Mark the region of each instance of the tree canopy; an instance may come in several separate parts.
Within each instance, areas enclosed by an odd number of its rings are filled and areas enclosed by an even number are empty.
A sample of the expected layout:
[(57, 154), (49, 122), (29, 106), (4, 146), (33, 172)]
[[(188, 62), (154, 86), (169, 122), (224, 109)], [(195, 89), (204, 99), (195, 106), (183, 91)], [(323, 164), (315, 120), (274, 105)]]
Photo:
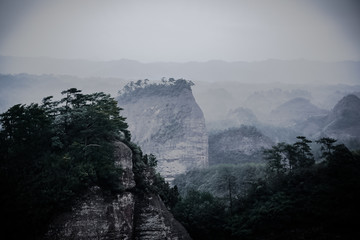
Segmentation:
[(114, 166), (114, 149), (113, 142), (117, 140), (130, 141), (130, 136), (125, 118), (120, 115), (121, 108), (117, 107), (117, 103), (111, 96), (101, 92), (90, 94), (84, 94), (75, 87), (62, 92), (63, 98), (58, 101), (53, 101), (52, 97), (44, 98), (42, 104), (16, 105), (0, 115), (0, 201), (0, 206), (3, 218), (7, 219), (7, 229), (12, 229), (20, 224), (24, 227), (23, 232), (38, 234), (52, 215), (69, 207), (72, 200), (92, 185), (99, 185), (110, 191), (122, 191), (120, 179), (121, 169)]
[(125, 85), (122, 90), (118, 91), (119, 95), (118, 98), (121, 102), (125, 102), (133, 100), (139, 97), (150, 96), (154, 95), (158, 96), (162, 96), (166, 95), (176, 96), (182, 92), (180, 90), (184, 89), (191, 90), (191, 88), (194, 84), (192, 81), (183, 79), (176, 79), (172, 78), (167, 79), (163, 77), (160, 83), (149, 83), (149, 79), (135, 81), (137, 82), (132, 81)]
[[(187, 182), (192, 184), (195, 190), (188, 190), (174, 208), (174, 214), (187, 229), (194, 239), (247, 239), (251, 240), (270, 239), (354, 239), (360, 237), (356, 220), (360, 211), (359, 203), (360, 181), (360, 152), (352, 152), (343, 144), (334, 145), (335, 139), (323, 138), (315, 141), (323, 146), (322, 151), (323, 160), (315, 163), (311, 154), (310, 141), (300, 135), (294, 144), (280, 143), (265, 151), (267, 163), (264, 174), (257, 174), (257, 178), (251, 178), (250, 183), (246, 177), (242, 184), (248, 183), (248, 188), (241, 188), (241, 184), (233, 184), (230, 173), (223, 183), (228, 183), (228, 187), (223, 186), (222, 190), (227, 189), (229, 198), (217, 197), (215, 193), (206, 192), (211, 186), (205, 189), (197, 187), (198, 182), (206, 181), (212, 176), (203, 174), (202, 179), (195, 179), (191, 172), (181, 177), (178, 186), (182, 194), (184, 189), (183, 178), (190, 176)], [(239, 169), (233, 168), (233, 176), (242, 175)], [(241, 189), (243, 194), (233, 195)], [(218, 182), (213, 182), (212, 186), (220, 183), (220, 178)], [(196, 178), (201, 178), (201, 174), (197, 174)]]

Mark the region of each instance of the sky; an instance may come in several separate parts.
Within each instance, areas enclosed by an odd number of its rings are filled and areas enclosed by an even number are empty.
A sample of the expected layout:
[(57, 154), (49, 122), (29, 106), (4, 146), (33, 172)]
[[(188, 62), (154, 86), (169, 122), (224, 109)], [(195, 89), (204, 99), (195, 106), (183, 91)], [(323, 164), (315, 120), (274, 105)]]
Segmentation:
[(180, 62), (217, 60), (230, 61), (260, 61), (270, 59), (290, 60), (297, 59), (328, 61), (360, 60), (360, 1), (354, 0), (0, 0), (0, 55), (9, 56), (42, 57), (104, 61), (130, 59), (145, 62)]

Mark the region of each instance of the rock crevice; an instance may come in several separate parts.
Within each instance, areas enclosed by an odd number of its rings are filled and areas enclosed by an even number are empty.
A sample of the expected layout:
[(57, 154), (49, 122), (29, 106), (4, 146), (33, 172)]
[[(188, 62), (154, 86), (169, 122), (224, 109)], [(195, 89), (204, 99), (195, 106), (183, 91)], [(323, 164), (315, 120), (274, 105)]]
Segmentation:
[(122, 167), (123, 172), (121, 179), (125, 191), (118, 194), (112, 194), (103, 190), (99, 186), (94, 186), (87, 191), (88, 192), (76, 201), (71, 211), (62, 214), (55, 218), (49, 227), (43, 239), (72, 239), (76, 240), (95, 239), (115, 239), (128, 240), (132, 239), (143, 240), (156, 240), (165, 239), (172, 240), (191, 239), (185, 229), (172, 215), (161, 200), (159, 196), (153, 193), (143, 193), (132, 190), (136, 187), (132, 170), (132, 152), (124, 143), (118, 142), (115, 145), (116, 166)]

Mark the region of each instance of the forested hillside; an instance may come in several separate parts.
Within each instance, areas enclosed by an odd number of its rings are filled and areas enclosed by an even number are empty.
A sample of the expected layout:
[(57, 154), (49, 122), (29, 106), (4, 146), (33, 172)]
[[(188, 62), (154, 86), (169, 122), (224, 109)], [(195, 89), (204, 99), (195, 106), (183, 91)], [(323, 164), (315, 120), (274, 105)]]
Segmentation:
[(352, 152), (343, 144), (335, 144), (336, 140), (329, 138), (322, 138), (317, 141), (322, 151), (321, 162), (315, 163), (310, 145), (311, 141), (303, 137), (298, 137), (294, 144), (280, 143), (264, 151), (264, 158), (267, 162), (265, 167), (257, 166), (218, 166), (202, 171), (192, 171), (174, 180), (182, 194), (182, 198), (173, 211), (175, 215), (187, 229), (194, 239), (300, 239), (356, 239), (360, 237), (360, 233), (356, 225), (356, 220), (360, 209), (358, 204), (360, 200), (360, 156), (359, 152)]
[[(130, 183), (132, 191), (144, 195), (144, 202), (148, 194), (158, 194), (163, 198), (166, 205), (174, 205), (168, 193), (173, 191), (160, 175), (155, 175), (156, 158), (152, 155), (143, 155), (140, 148), (130, 141), (130, 133), (127, 129), (127, 124), (122, 116), (115, 100), (108, 95), (101, 92), (90, 94), (82, 94), (80, 90), (72, 88), (62, 92), (63, 98), (57, 102), (50, 97), (44, 98), (42, 104), (16, 105), (0, 115), (0, 206), (2, 225), (2, 234), (10, 239), (36, 239), (41, 238), (53, 218), (64, 212), (72, 211), (75, 202), (81, 202), (81, 196), (94, 187), (100, 188), (107, 200), (123, 192), (130, 184), (123, 181), (125, 172), (124, 167), (115, 162), (115, 142), (121, 142), (130, 152), (130, 172), (137, 185)], [(90, 234), (98, 234), (88, 228)], [(72, 238), (81, 236), (81, 232)], [(102, 209), (95, 209), (96, 213)], [(172, 194), (177, 197), (176, 191)], [(127, 220), (119, 219), (120, 222)]]

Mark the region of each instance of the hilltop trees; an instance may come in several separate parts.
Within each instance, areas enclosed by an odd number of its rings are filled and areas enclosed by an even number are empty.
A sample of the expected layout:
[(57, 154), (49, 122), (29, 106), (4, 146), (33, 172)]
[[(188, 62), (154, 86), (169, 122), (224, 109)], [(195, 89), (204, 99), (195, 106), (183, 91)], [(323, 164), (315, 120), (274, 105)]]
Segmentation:
[(278, 174), (292, 171), (295, 169), (311, 167), (315, 162), (311, 149), (309, 145), (312, 141), (308, 140), (303, 136), (297, 136), (298, 141), (293, 144), (288, 144), (283, 142), (276, 145), (271, 148), (264, 151), (264, 157), (268, 162), (268, 166), (269, 170)]
[(29, 230), (29, 234), (39, 232), (53, 214), (68, 208), (71, 201), (84, 190), (95, 184), (111, 191), (121, 191), (121, 184), (120, 179), (121, 169), (115, 167), (113, 155), (113, 141), (117, 140), (130, 141), (130, 135), (124, 118), (120, 116), (120, 109), (115, 100), (105, 93), (82, 94), (80, 90), (72, 88), (62, 92), (64, 96), (60, 101), (53, 101), (51, 96), (44, 99), (42, 104), (16, 105), (0, 115), (0, 198), (2, 215), (8, 220), (8, 229), (15, 227), (16, 223), (25, 226), (23, 230)]
[(132, 81), (125, 85), (122, 90), (119, 91), (119, 95), (118, 100), (125, 102), (131, 99), (136, 99), (135, 96), (149, 96), (154, 95), (158, 96), (165, 95), (176, 95), (180, 94), (182, 89), (192, 90), (190, 89), (194, 84), (191, 80), (179, 79), (175, 80), (174, 78), (170, 78), (167, 80), (164, 78), (162, 78), (161, 83), (155, 83), (149, 84), (149, 79), (135, 81), (137, 82)]

